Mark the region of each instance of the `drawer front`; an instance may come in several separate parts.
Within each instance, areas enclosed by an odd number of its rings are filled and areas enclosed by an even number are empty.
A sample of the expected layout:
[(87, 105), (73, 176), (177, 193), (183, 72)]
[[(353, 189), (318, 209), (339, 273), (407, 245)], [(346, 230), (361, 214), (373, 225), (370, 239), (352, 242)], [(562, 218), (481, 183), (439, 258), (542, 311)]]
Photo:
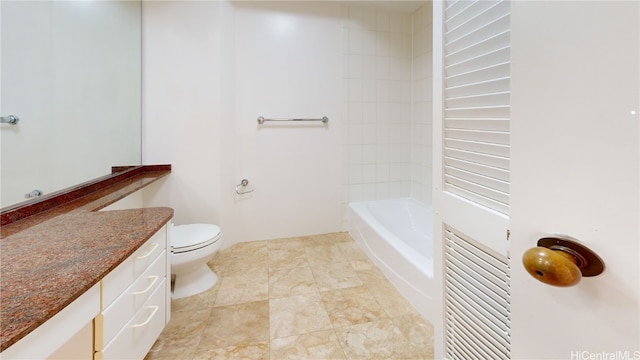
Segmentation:
[(160, 285), (165, 278), (166, 264), (166, 254), (164, 250), (147, 269), (143, 274), (103, 311), (103, 344), (108, 343), (143, 305), (143, 304)]
[(164, 327), (165, 321), (165, 293), (166, 279), (163, 279), (159, 286), (134, 316), (116, 336), (111, 342), (107, 344), (102, 352), (102, 359), (143, 359), (159, 336)]
[(102, 309), (105, 309), (150, 266), (163, 251), (166, 247), (166, 225), (155, 234), (129, 257), (115, 269), (102, 279)]

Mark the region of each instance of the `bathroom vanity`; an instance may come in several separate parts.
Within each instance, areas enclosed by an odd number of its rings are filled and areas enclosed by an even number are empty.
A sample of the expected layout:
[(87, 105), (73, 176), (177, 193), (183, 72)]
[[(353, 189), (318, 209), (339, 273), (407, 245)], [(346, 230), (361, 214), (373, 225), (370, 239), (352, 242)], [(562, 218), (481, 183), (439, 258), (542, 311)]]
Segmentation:
[(0, 236), (0, 358), (7, 359), (142, 359), (151, 347), (170, 318), (170, 251), (167, 226), (173, 215), (173, 209), (163, 207), (116, 210), (113, 204), (170, 173), (170, 167), (143, 167), (126, 170), (119, 178), (90, 184), (90, 189), (74, 188), (75, 194), (61, 193), (55, 205), (43, 211), (24, 207), (2, 212), (3, 221)]

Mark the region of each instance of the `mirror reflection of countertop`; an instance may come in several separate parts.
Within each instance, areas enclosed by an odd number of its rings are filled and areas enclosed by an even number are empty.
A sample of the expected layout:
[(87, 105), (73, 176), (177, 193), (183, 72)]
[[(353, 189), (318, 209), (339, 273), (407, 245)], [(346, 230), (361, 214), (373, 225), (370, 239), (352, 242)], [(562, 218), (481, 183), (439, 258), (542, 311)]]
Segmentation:
[(136, 250), (173, 217), (173, 209), (164, 207), (133, 209), (129, 210), (97, 211), (169, 174), (170, 170), (133, 171), (131, 175), (97, 190), (93, 188), (86, 194), (47, 210), (4, 225), (0, 229), (0, 351), (4, 350), (44, 323), (98, 282)]

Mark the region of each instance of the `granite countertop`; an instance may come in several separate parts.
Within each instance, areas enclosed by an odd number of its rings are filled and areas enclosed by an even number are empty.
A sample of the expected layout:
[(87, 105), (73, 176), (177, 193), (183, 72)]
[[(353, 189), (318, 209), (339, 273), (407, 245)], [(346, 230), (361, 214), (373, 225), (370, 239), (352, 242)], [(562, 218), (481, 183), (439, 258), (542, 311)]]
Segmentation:
[(139, 171), (130, 176), (52, 208), (5, 225), (0, 228), (0, 352), (4, 350), (28, 334), (75, 300), (113, 270), (173, 217), (173, 209), (164, 207), (106, 211), (97, 211), (145, 186), (169, 174), (171, 170)]

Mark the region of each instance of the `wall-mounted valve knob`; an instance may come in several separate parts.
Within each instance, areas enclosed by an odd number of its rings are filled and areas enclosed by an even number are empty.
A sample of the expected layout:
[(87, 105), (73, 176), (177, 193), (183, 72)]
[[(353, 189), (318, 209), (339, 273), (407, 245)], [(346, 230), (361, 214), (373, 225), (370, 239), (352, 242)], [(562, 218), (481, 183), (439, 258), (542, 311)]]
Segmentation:
[(592, 251), (583, 245), (571, 240), (563, 238), (550, 238), (539, 239), (537, 247), (527, 250), (523, 255), (523, 264), (528, 273), (538, 280), (544, 283), (555, 286), (566, 287), (575, 285), (580, 281), (583, 276), (588, 277), (597, 275), (603, 272), (604, 268), (604, 264), (601, 258)]

